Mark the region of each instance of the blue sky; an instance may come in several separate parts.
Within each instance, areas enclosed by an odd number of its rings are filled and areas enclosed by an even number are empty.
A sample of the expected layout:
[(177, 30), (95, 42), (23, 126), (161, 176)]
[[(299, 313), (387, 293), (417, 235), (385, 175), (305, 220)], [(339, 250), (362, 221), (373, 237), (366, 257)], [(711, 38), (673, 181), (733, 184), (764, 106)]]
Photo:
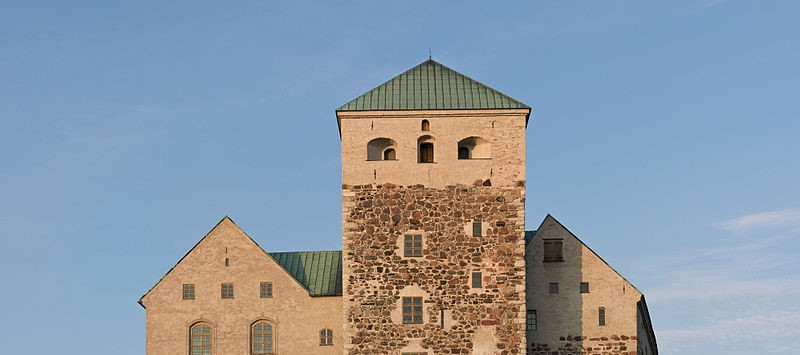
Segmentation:
[[(796, 1), (739, 1), (731, 0), (613, 1), (428, 2), (114, 1), (0, 1), (0, 210), (0, 277), (6, 285), (0, 295), (0, 338), (8, 354), (46, 354), (54, 348), (69, 354), (143, 354), (145, 313), (135, 301), (226, 214), (269, 251), (340, 249), (340, 167), (335, 108), (426, 59), (430, 48), (436, 60), (534, 107), (528, 132), (527, 227), (534, 230), (548, 212), (554, 215), (646, 294), (662, 354), (783, 354), (795, 349), (800, 330), (800, 240), (800, 127), (798, 102), (800, 6)], [(62, 329), (42, 340), (42, 329)]]

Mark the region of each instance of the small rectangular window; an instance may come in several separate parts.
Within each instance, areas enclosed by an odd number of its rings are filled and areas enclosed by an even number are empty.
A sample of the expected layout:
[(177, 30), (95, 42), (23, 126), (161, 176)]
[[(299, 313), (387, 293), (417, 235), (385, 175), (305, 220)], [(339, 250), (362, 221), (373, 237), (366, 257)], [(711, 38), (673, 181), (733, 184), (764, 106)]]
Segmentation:
[(563, 239), (543, 239), (544, 255), (544, 262), (557, 262), (564, 261), (563, 256), (562, 248), (563, 248)]
[(261, 282), (260, 285), (260, 298), (272, 298), (273, 294), (272, 283), (270, 282)]
[(605, 308), (601, 307), (598, 310), (598, 320), (599, 326), (605, 326), (606, 324), (606, 317)]
[(477, 219), (473, 221), (473, 231), (472, 233), (474, 237), (481, 237), (482, 235), (482, 221), (481, 219)]
[(182, 296), (183, 300), (194, 300), (195, 298), (195, 285), (193, 284), (183, 284), (182, 292)]
[(482, 288), (482, 272), (473, 272), (472, 275), (472, 288)]
[(559, 284), (554, 282), (550, 282), (552, 283), (549, 283), (549, 293), (551, 294), (555, 294), (559, 293)]
[(404, 238), (404, 256), (409, 257), (422, 257), (422, 235), (405, 235)]
[(402, 297), (402, 308), (403, 324), (423, 324), (422, 316), (423, 308), (422, 297)]
[(537, 311), (535, 310), (527, 310), (526, 317), (526, 330), (537, 330), (538, 328)]
[(320, 331), (320, 346), (329, 346), (333, 345), (333, 331), (330, 329), (325, 328)]
[(232, 283), (222, 283), (221, 286), (221, 298), (224, 299), (230, 299), (234, 298), (234, 288)]
[(580, 292), (583, 293), (589, 293), (589, 283), (587, 282), (581, 282), (580, 285)]

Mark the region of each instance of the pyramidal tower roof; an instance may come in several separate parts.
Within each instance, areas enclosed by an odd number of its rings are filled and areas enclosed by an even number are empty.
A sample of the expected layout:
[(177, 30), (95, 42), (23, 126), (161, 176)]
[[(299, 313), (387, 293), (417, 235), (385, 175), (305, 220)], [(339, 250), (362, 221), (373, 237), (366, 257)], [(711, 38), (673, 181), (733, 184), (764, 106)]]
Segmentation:
[(529, 106), (437, 62), (429, 58), (424, 62), (399, 75), (342, 106), (336, 111), (370, 111), (393, 110), (447, 110), (470, 109), (531, 109)]

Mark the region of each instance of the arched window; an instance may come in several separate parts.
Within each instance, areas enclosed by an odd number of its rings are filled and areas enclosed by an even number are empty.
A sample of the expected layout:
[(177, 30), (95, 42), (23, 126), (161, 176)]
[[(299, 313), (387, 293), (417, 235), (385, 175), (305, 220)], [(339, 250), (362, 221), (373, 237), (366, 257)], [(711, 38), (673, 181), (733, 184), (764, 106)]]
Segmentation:
[(424, 131), (429, 131), (430, 129), (430, 124), (428, 120), (422, 120), (421, 125), (421, 130)]
[(212, 355), (212, 345), (213, 339), (212, 328), (210, 324), (203, 322), (194, 323), (190, 328), (190, 355)]
[[(367, 147), (367, 160), (372, 161), (389, 160), (396, 160), (396, 152), (397, 144), (394, 140), (387, 138), (375, 138), (368, 142)], [(391, 155), (391, 159), (386, 158)]]
[(324, 346), (333, 345), (333, 331), (330, 329), (325, 328), (321, 330), (320, 331), (320, 341), (319, 345)]
[(274, 354), (274, 341), (273, 343), (274, 335), (273, 327), (269, 322), (262, 320), (263, 321), (258, 321), (251, 326), (251, 354)]
[(486, 139), (479, 137), (474, 136), (463, 139), (458, 142), (458, 159), (491, 159), (491, 144)]
[(396, 160), (396, 153), (395, 149), (391, 148), (387, 148), (383, 153), (383, 160)]
[(434, 141), (433, 137), (425, 135), (419, 138), (418, 141), (418, 150), (419, 148), (418, 157), (418, 163), (434, 163)]

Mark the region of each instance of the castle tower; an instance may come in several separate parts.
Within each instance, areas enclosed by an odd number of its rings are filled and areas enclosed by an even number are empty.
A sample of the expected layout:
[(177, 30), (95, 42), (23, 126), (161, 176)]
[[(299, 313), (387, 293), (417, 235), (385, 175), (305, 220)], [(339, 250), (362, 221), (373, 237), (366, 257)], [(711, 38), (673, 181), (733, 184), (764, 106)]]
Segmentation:
[(341, 136), (342, 152), (344, 354), (523, 354), (525, 347), (525, 265), (524, 261), (525, 133), (530, 107), (432, 60), (427, 60), (339, 108), (336, 112)]

